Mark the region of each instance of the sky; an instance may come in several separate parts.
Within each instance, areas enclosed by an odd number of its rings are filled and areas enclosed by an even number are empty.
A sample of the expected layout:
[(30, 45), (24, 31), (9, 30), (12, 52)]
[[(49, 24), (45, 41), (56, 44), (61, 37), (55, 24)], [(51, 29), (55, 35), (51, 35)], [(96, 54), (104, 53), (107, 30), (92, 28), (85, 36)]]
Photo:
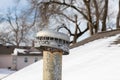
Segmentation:
[(0, 5), (0, 13), (3, 12), (1, 13), (5, 12), (8, 8), (10, 8), (14, 6), (13, 0), (1, 0)]
[[(0, 16), (2, 14), (6, 15), (4, 14), (7, 14), (7, 10), (10, 9), (11, 9), (16, 6), (15, 2), (17, 1), (21, 1), (20, 2), (17, 6), (21, 7), (19, 8), (24, 8), (26, 5), (27, 7), (26, 0), (1, 0), (0, 5)], [(111, 12), (112, 15), (112, 10), (116, 10), (116, 11), (113, 16), (111, 20), (111, 24), (113, 22), (115, 22), (116, 18), (115, 18), (117, 14), (118, 6), (118, 0), (110, 0), (110, 4), (111, 4), (113, 5), (109, 7), (112, 7), (110, 8)], [(78, 39), (80, 41), (88, 37), (89, 35), (88, 34), (89, 32), (83, 35), (83, 36)], [(3, 26), (7, 23), (2, 23), (4, 24), (0, 24), (0, 26)], [(84, 24), (81, 24), (81, 26), (84, 26)], [(0, 27), (0, 29), (2, 28), (4, 27)], [(113, 19), (113, 20), (112, 21), (112, 19)]]
[[(8, 9), (11, 9), (15, 7), (16, 6), (23, 8), (24, 8), (24, 6), (28, 5), (26, 4), (26, 0), (1, 0), (0, 5), (0, 13), (6, 13)], [(19, 1), (19, 4), (17, 4), (17, 1)]]
[[(19, 2), (19, 4), (17, 4), (17, 0), (1, 0), (0, 5), (0, 16), (6, 16), (7, 13), (8, 15), (8, 10), (11, 9), (9, 10), (13, 10), (17, 7), (16, 6), (20, 8), (24, 8), (26, 5), (27, 7), (26, 0), (18, 0)], [(0, 24), (0, 30), (5, 30), (5, 28), (9, 25), (5, 23), (7, 22), (4, 22)], [(3, 26), (4, 26), (4, 27), (3, 28)]]
[[(111, 37), (100, 39), (93, 41), (81, 46), (74, 48), (70, 50), (70, 54), (68, 55), (63, 56), (63, 58), (62, 65), (63, 63), (62, 70), (62, 80), (120, 80), (120, 44), (116, 45), (114, 44), (110, 44), (117, 40), (116, 39), (120, 38), (120, 34), (116, 35)], [(41, 60), (37, 62), (16, 72), (7, 77), (1, 80), (43, 80), (42, 77), (43, 77), (42, 72), (43, 66), (43, 60)], [(1, 76), (3, 74), (1, 73), (0, 73)]]
[(13, 0), (1, 0), (0, 5), (1, 6), (0, 9), (3, 8), (5, 8), (13, 6)]
[[(0, 5), (0, 13), (6, 11), (8, 7), (9, 8), (11, 8), (16, 5), (15, 4), (14, 2), (17, 1), (17, 0), (1, 0)], [(110, 5), (112, 2), (113, 6), (112, 4), (111, 9), (116, 9), (117, 6), (118, 8), (117, 2), (119, 1), (117, 0), (110, 0)], [(18, 1), (20, 1), (20, 4), (18, 5), (22, 6), (26, 5), (26, 1), (25, 3), (26, 0), (19, 0)]]

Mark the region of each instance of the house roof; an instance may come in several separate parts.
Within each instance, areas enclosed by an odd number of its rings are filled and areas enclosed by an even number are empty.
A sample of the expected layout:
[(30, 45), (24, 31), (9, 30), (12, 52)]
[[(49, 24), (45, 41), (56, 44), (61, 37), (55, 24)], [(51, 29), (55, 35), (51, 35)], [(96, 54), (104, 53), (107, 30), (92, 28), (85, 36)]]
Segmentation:
[(14, 52), (12, 51), (16, 48), (26, 49), (30, 49), (30, 47), (24, 46), (16, 47), (18, 46), (6, 46), (0, 45), (0, 55), (4, 55), (4, 54), (8, 55)]
[(29, 48), (31, 49), (25, 49), (15, 48), (13, 54), (11, 55), (24, 56), (33, 56), (42, 55), (42, 52), (33, 47)]
[(28, 53), (26, 54), (20, 53), (18, 53), (18, 56), (42, 56), (44, 54), (38, 53), (40, 54), (36, 53), (38, 54), (33, 53), (35, 54)]

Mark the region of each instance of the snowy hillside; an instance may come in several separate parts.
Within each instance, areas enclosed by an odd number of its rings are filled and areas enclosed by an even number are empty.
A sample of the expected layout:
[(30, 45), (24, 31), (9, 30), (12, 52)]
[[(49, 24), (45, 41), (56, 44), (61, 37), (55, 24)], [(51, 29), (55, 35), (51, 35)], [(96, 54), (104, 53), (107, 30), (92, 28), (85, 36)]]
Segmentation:
[[(86, 44), (84, 45), (70, 50), (70, 54), (66, 56), (63, 56), (63, 65), (62, 80), (120, 80), (120, 45), (116, 45), (110, 44), (114, 41), (119, 37), (120, 39), (120, 35), (117, 35), (112, 37), (96, 40), (94, 41)], [(29, 66), (15, 73), (4, 79), (2, 80), (42, 80), (42, 60)]]
[(0, 69), (0, 80), (5, 77), (6, 77), (15, 72), (16, 71), (12, 71), (8, 69)]

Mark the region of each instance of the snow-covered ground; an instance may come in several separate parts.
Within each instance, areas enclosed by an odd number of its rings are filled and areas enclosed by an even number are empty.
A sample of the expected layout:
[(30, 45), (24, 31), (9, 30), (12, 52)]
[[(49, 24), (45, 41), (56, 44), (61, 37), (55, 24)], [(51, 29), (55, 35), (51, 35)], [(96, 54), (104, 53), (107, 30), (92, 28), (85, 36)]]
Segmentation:
[(4, 78), (11, 74), (15, 72), (16, 71), (12, 71), (8, 69), (0, 69), (0, 80), (3, 78)]
[[(120, 80), (120, 45), (116, 45), (110, 44), (117, 39), (120, 35), (117, 35), (112, 37), (106, 38), (105, 38), (93, 41), (93, 42), (88, 43), (84, 45), (70, 50), (70, 54), (66, 56), (63, 56), (63, 67), (62, 76), (62, 80)], [(1, 80), (42, 80), (42, 67), (43, 61), (41, 60), (19, 71), (14, 73), (8, 77), (7, 77)]]

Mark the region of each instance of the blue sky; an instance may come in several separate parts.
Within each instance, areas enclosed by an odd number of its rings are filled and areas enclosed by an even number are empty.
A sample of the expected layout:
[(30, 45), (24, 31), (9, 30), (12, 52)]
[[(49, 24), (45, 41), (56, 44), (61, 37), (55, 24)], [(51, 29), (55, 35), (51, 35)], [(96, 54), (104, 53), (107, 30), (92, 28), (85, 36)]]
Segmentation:
[(15, 5), (14, 4), (13, 2), (15, 1), (11, 0), (1, 0), (0, 5), (0, 10), (4, 10)]
[[(16, 0), (1, 0), (0, 5), (0, 14), (5, 14), (7, 12), (8, 8), (12, 9), (15, 5), (16, 7), (15, 1), (18, 1)], [(113, 5), (110, 5), (110, 9), (112, 10), (116, 10), (116, 13), (113, 13), (116, 15), (117, 14), (118, 6), (118, 0), (110, 0), (110, 3)], [(27, 4), (26, 5), (26, 0), (19, 0), (17, 0), (21, 2), (17, 5), (17, 6), (21, 8), (24, 8)], [(113, 17), (115, 17), (114, 15)], [(112, 11), (111, 10), (111, 12), (112, 12)], [(2, 26), (3, 26), (3, 25), (2, 24)], [(84, 35), (83, 34), (83, 36), (84, 36)]]
[[(0, 5), (0, 13), (3, 13), (7, 12), (8, 8), (12, 9), (12, 8), (16, 6), (16, 4), (15, 1), (18, 1), (16, 0), (1, 0)], [(17, 4), (18, 7), (24, 8), (24, 6), (28, 5), (26, 4), (26, 0), (18, 0), (19, 1), (19, 4)]]
[[(5, 11), (9, 8), (13, 8), (11, 7), (15, 6), (15, 1), (20, 1), (19, 5), (21, 6), (19, 7), (22, 7), (26, 5), (26, 0), (1, 0), (0, 5), (0, 13)], [(118, 7), (117, 2), (118, 4), (118, 0), (111, 0), (109, 1), (113, 1), (109, 3), (114, 3), (112, 7), (111, 6), (112, 9)], [(113, 6), (114, 6), (114, 7), (113, 8)]]

